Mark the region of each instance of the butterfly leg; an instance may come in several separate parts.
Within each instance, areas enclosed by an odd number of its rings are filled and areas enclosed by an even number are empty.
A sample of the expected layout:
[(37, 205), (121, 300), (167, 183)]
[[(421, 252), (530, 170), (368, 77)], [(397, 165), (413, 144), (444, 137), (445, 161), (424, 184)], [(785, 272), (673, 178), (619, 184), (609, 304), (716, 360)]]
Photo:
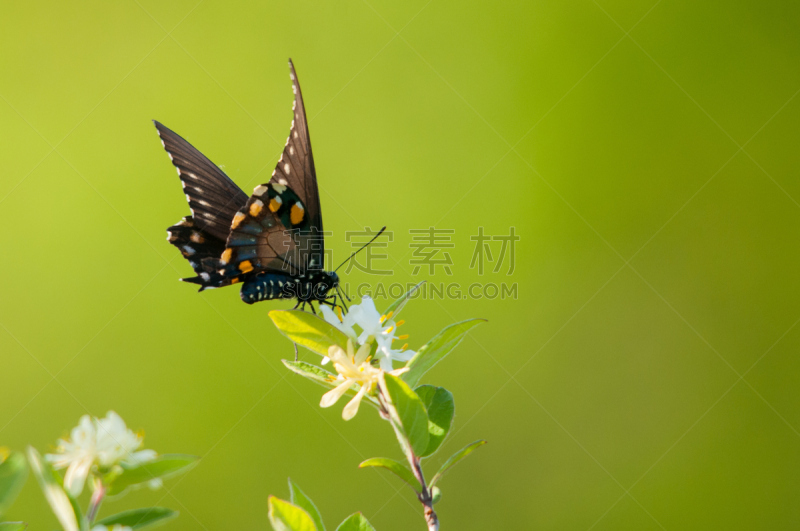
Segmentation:
[[(347, 312), (347, 308), (344, 304), (344, 302), (340, 297), (338, 300), (341, 304), (337, 304), (337, 300), (337, 296), (333, 295), (328, 297), (324, 300), (319, 300), (320, 304), (326, 304), (330, 306), (334, 311), (338, 308), (340, 311), (339, 315)], [(333, 301), (327, 300), (329, 299), (333, 299)]]
[(337, 285), (337, 292), (339, 296), (339, 298), (345, 311), (349, 310), (348, 309), (346, 303), (344, 302), (345, 298), (346, 298), (348, 302), (350, 302), (350, 298), (348, 297), (346, 293), (344, 293)]

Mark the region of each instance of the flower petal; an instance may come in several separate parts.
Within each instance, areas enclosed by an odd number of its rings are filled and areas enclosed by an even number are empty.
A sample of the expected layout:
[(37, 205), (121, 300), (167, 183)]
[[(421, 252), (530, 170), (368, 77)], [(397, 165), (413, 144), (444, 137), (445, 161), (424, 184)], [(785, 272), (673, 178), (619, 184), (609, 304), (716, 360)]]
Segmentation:
[(320, 402), (320, 407), (326, 408), (333, 405), (349, 390), (352, 385), (352, 381), (348, 379), (323, 395)]
[(157, 457), (157, 453), (154, 450), (148, 449), (135, 452), (129, 455), (126, 461), (128, 464), (135, 465), (145, 463), (153, 460)]
[(327, 306), (322, 305), (320, 309), (326, 322), (327, 322), (342, 332), (348, 337), (355, 338), (356, 334), (352, 327), (353, 321), (346, 318), (342, 322), (333, 310)]
[(344, 408), (343, 407), (342, 418), (347, 421), (351, 419), (357, 414), (359, 407), (360, 403), (362, 399), (366, 393), (368, 386), (366, 385), (362, 385), (356, 396), (352, 398)]
[(415, 351), (411, 350), (399, 351), (401, 350), (392, 350), (392, 358), (399, 361), (409, 361), (416, 353)]
[(71, 461), (64, 478), (64, 487), (72, 497), (78, 497), (82, 491), (93, 462), (92, 456), (79, 460)]
[(371, 345), (367, 344), (363, 344), (358, 350), (354, 357), (354, 365), (357, 367), (366, 361), (371, 349)]
[(387, 356), (384, 354), (379, 357), (380, 365), (381, 369), (384, 371), (388, 372), (392, 370), (393, 368), (392, 361), (391, 357)]

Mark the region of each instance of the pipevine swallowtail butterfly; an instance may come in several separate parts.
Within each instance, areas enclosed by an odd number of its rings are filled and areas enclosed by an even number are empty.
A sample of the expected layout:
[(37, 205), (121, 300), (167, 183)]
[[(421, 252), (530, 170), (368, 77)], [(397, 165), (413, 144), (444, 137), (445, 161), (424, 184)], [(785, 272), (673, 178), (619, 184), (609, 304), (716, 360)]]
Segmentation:
[(336, 305), (337, 295), (341, 294), (337, 273), (323, 270), (324, 240), (319, 194), (305, 108), (294, 65), (290, 60), (289, 65), (294, 94), (293, 120), (285, 147), (269, 182), (257, 186), (249, 197), (217, 166), (184, 139), (160, 123), (154, 121), (163, 145), (178, 172), (192, 214), (167, 229), (169, 242), (178, 248), (198, 275), (181, 280), (200, 285), (200, 291), (242, 283), (241, 298), (248, 305), (262, 300), (283, 299), (297, 299), (297, 305), (315, 302)]

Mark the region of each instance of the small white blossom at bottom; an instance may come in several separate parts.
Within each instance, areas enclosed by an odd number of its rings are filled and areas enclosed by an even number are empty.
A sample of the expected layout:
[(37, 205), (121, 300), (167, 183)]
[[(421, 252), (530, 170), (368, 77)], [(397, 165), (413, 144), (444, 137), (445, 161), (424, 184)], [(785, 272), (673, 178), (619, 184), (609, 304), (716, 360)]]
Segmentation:
[[(330, 346), (328, 356), (332, 362), (338, 374), (337, 379), (342, 382), (331, 390), (324, 394), (320, 402), (321, 407), (326, 408), (333, 405), (349, 390), (355, 386), (359, 386), (358, 392), (343, 409), (342, 416), (344, 420), (349, 420), (355, 416), (361, 402), (365, 395), (373, 391), (377, 385), (383, 370), (377, 367), (372, 366), (369, 359), (370, 345), (366, 344), (361, 346), (356, 353), (352, 340), (348, 339), (347, 352), (338, 345)], [(396, 376), (408, 371), (407, 367), (387, 372)]]
[(56, 453), (45, 455), (45, 459), (56, 469), (68, 468), (64, 478), (64, 487), (73, 497), (77, 497), (82, 491), (87, 478), (95, 466), (107, 469), (120, 465), (133, 466), (153, 460), (158, 455), (152, 450), (139, 450), (142, 444), (142, 437), (129, 430), (120, 416), (113, 411), (109, 411), (104, 419), (84, 415), (80, 420), (78, 426), (72, 429), (69, 440), (59, 440)]

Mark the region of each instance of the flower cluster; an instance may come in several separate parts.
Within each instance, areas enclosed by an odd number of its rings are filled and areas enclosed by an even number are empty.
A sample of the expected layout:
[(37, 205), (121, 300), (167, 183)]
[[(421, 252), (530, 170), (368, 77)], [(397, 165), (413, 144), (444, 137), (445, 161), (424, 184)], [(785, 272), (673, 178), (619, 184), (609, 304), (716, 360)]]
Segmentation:
[[(377, 310), (373, 300), (368, 296), (364, 296), (361, 303), (351, 307), (348, 313), (341, 317), (330, 308), (322, 305), (321, 310), (326, 321), (334, 326), (361, 346), (366, 345), (376, 344), (375, 358), (379, 363), (382, 370), (388, 372), (393, 369), (393, 360), (405, 362), (411, 359), (415, 354), (414, 350), (409, 350), (406, 342), (399, 350), (393, 347), (394, 341), (408, 339), (407, 335), (395, 335), (398, 327), (404, 324), (403, 320), (395, 322), (392, 318), (392, 312), (382, 316)], [(354, 329), (355, 325), (363, 331), (358, 335)], [(327, 363), (327, 358), (323, 363)]]
[[(384, 370), (371, 365), (369, 355), (371, 348), (369, 343), (362, 344), (355, 353), (352, 339), (348, 339), (346, 352), (338, 344), (330, 347), (328, 356), (332, 362), (338, 374), (337, 380), (342, 382), (333, 389), (324, 394), (320, 402), (321, 407), (326, 408), (335, 404), (346, 392), (354, 387), (359, 387), (358, 392), (343, 409), (342, 416), (344, 420), (349, 420), (354, 417), (358, 410), (361, 401), (365, 395), (374, 391)], [(407, 367), (388, 371), (391, 374), (397, 376), (407, 371)]]
[[(83, 490), (87, 477), (92, 473), (107, 473), (118, 467), (133, 466), (156, 459), (157, 453), (152, 450), (139, 450), (143, 442), (141, 436), (128, 429), (122, 418), (113, 411), (109, 411), (104, 419), (84, 415), (80, 420), (78, 426), (72, 429), (69, 440), (59, 439), (56, 453), (46, 455), (45, 459), (57, 470), (67, 468), (64, 478), (64, 487), (71, 496), (77, 497)], [(154, 483), (150, 486), (159, 486), (161, 483)]]
[[(394, 370), (393, 361), (408, 362), (416, 353), (412, 350), (408, 350), (408, 343), (399, 348), (394, 348), (394, 341), (407, 339), (408, 335), (396, 335), (397, 328), (405, 322), (392, 320), (392, 311), (382, 316), (369, 296), (364, 296), (360, 304), (353, 304), (345, 315), (327, 306), (320, 306), (325, 321), (345, 334), (347, 341), (346, 349), (341, 345), (331, 345), (321, 363), (323, 366), (333, 361), (333, 366), (337, 373), (335, 382), (340, 382), (323, 396), (320, 403), (321, 407), (330, 407), (349, 391), (358, 389), (356, 394), (343, 409), (342, 416), (346, 421), (354, 417), (363, 398), (374, 393), (383, 372), (395, 375), (399, 375), (408, 370), (404, 368)], [(361, 329), (359, 334), (354, 327)]]

